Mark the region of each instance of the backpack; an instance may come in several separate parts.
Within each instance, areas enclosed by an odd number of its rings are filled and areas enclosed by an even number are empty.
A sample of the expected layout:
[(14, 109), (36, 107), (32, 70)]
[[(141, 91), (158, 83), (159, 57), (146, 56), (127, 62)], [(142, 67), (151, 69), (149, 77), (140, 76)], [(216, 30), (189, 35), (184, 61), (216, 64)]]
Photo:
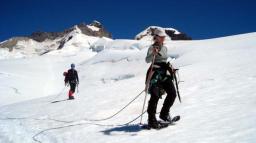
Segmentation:
[(65, 84), (67, 82), (67, 78), (68, 72), (67, 71), (63, 72), (63, 73)]
[(66, 70), (64, 73), (63, 71), (63, 76), (66, 77), (68, 73)]

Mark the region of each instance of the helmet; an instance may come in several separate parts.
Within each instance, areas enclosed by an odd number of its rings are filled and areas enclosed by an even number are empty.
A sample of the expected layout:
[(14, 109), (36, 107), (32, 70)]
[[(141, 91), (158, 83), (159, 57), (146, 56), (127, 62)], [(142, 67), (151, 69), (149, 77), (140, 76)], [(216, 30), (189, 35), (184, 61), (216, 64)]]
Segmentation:
[(75, 64), (73, 62), (71, 65), (71, 68), (75, 68)]

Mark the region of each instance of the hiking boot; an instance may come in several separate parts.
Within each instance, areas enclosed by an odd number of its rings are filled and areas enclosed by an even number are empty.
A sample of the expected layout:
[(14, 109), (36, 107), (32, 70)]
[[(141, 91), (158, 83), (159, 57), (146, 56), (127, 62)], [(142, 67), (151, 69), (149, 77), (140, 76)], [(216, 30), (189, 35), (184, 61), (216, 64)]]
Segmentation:
[(74, 98), (74, 96), (69, 96), (69, 100), (73, 100)]
[(154, 122), (148, 122), (149, 129), (150, 128), (157, 129), (161, 128), (161, 127), (158, 121)]
[(149, 116), (148, 120), (148, 124), (149, 128), (158, 129), (160, 128), (160, 125), (158, 121), (157, 121), (155, 116)]
[(163, 120), (163, 121), (170, 122), (171, 124), (172, 120), (172, 119), (170, 115), (168, 114), (160, 114), (159, 118)]

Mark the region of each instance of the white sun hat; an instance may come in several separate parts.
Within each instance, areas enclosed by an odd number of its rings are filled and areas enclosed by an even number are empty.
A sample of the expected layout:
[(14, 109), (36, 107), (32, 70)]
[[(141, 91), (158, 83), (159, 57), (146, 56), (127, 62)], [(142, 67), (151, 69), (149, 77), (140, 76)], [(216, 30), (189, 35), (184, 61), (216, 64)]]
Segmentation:
[(154, 34), (155, 36), (164, 37), (166, 36), (164, 32), (163, 31), (159, 29), (155, 29), (154, 32)]

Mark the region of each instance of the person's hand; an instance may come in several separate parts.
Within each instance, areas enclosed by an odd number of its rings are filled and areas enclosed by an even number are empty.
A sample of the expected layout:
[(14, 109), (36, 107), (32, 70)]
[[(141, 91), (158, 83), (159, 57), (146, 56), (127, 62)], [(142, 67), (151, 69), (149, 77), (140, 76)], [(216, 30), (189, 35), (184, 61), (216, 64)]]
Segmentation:
[(156, 55), (159, 53), (159, 49), (157, 48), (153, 48), (153, 54)]

